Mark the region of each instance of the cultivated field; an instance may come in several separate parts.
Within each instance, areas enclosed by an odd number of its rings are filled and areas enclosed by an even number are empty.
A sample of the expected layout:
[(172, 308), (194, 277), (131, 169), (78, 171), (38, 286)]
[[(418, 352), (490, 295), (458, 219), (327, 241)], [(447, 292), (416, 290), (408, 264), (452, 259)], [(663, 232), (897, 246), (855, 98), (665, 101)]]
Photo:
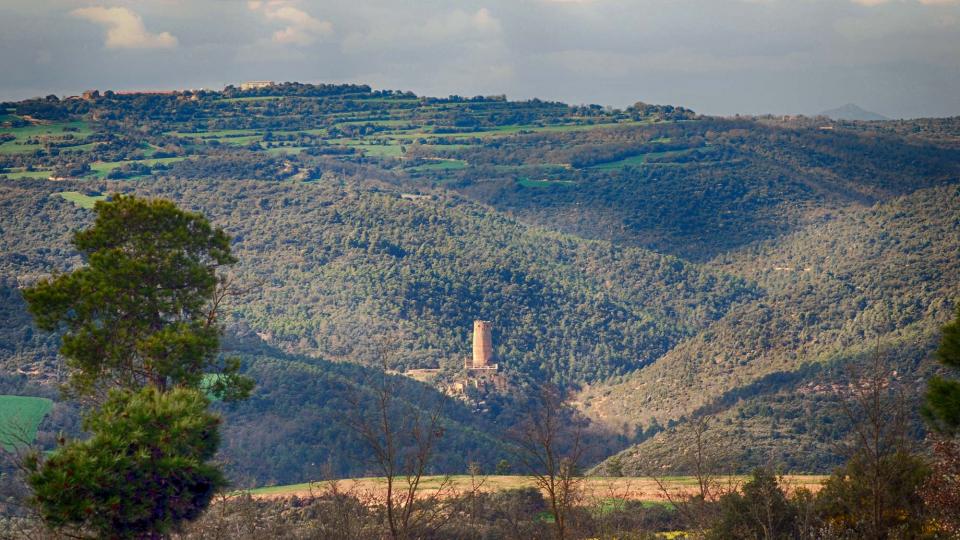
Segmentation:
[[(78, 150), (78, 143), (93, 133), (86, 121), (71, 121), (69, 122), (41, 122), (19, 127), (0, 127), (0, 133), (5, 133), (15, 136), (13, 140), (0, 145), (0, 154), (17, 154), (33, 152), (44, 147), (49, 143), (62, 145), (66, 150)], [(7, 114), (5, 118), (16, 118)]]
[[(669, 499), (655, 478), (643, 477), (589, 477), (584, 479), (583, 497), (585, 502), (615, 499), (624, 499), (668, 503)], [(322, 494), (335, 482), (338, 490), (377, 496), (385, 490), (387, 484), (383, 478), (357, 478), (350, 479), (258, 488), (247, 491), (254, 497), (265, 498), (305, 497)], [(464, 475), (449, 477), (448, 494), (453, 495), (470, 491), (476, 482), (482, 492), (493, 492), (535, 486), (534, 481), (528, 476), (482, 476), (474, 477)], [(697, 491), (697, 478), (685, 476), (659, 478), (671, 497), (691, 495)], [(828, 477), (816, 475), (790, 475), (782, 478), (788, 490), (805, 488), (815, 492), (820, 489), (822, 482)], [(421, 484), (422, 494), (428, 496), (440, 490), (445, 478), (441, 476), (430, 476), (423, 479)], [(718, 483), (719, 489), (735, 489), (748, 480), (748, 476), (731, 476), (719, 478)]]
[(79, 207), (87, 209), (92, 209), (97, 201), (106, 199), (106, 196), (102, 195), (91, 196), (75, 191), (65, 191), (57, 193), (53, 195), (59, 195), (64, 199), (73, 203)]
[(15, 446), (30, 442), (35, 438), (37, 429), (40, 423), (52, 407), (53, 403), (50, 399), (44, 398), (7, 395), (0, 395), (0, 443), (5, 449), (10, 450)]

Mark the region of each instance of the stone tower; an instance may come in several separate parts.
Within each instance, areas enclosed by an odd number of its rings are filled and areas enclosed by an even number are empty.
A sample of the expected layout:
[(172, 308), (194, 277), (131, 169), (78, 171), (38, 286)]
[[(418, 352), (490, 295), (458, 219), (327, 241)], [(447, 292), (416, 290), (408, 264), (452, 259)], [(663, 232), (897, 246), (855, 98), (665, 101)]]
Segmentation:
[(491, 333), (492, 323), (488, 321), (476, 320), (474, 323), (473, 346), (473, 359), (472, 368), (484, 368), (488, 367), (493, 356), (492, 340)]

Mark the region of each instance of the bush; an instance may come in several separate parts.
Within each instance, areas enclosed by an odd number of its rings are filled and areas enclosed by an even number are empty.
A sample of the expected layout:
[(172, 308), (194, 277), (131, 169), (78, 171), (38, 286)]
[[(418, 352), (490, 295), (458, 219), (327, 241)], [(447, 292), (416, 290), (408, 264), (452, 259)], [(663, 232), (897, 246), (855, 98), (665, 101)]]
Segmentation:
[(762, 538), (768, 539), (795, 538), (799, 534), (797, 524), (798, 512), (781, 487), (777, 478), (769, 469), (759, 468), (754, 471), (751, 480), (746, 483), (740, 492), (732, 492), (725, 495), (719, 500), (720, 514), (709, 534), (709, 538), (724, 539)]

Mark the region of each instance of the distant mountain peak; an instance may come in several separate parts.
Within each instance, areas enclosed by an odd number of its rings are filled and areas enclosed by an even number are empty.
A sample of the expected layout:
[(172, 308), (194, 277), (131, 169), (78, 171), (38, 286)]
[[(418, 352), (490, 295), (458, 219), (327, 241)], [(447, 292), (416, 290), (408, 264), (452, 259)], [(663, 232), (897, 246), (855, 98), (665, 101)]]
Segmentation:
[(874, 112), (866, 110), (854, 104), (851, 103), (837, 108), (824, 111), (819, 114), (835, 120), (850, 120), (865, 121), (888, 120), (889, 118)]

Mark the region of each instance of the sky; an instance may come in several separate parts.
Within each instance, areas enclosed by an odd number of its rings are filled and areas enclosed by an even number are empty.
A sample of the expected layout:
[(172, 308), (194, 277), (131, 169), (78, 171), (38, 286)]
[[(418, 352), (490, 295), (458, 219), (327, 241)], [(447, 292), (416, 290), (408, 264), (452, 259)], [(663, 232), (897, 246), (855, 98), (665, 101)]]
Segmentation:
[(850, 103), (893, 118), (960, 115), (960, 0), (336, 0), (0, 0), (0, 99), (19, 99), (46, 94), (75, 95), (86, 89), (141, 90), (199, 88), (217, 89), (246, 80), (365, 83), (377, 88), (407, 90), (429, 96), (506, 94), (510, 99), (542, 98), (573, 103), (623, 107), (638, 101), (686, 106), (704, 114), (813, 114)]

